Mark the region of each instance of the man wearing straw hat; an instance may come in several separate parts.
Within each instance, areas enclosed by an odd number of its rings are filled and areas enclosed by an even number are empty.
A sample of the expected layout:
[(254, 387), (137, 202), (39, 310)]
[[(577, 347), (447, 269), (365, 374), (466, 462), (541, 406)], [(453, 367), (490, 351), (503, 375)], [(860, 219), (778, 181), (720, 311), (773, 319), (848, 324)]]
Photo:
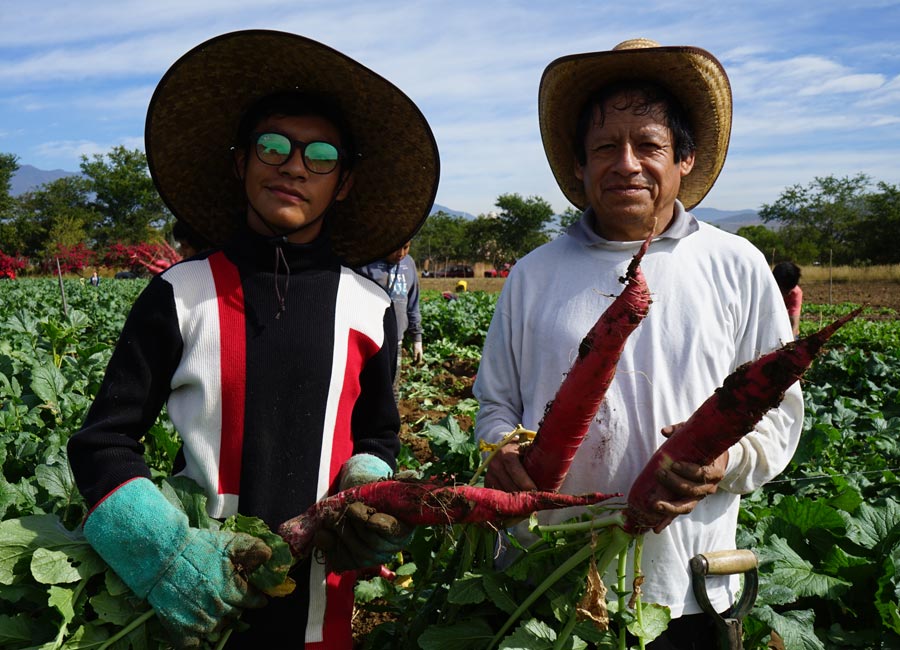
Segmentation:
[[(673, 425), (685, 421), (733, 369), (793, 338), (780, 295), (763, 255), (744, 239), (699, 222), (689, 211), (709, 192), (724, 163), (730, 135), (732, 109), (730, 87), (725, 71), (711, 54), (696, 47), (666, 47), (640, 38), (607, 51), (562, 57), (544, 71), (539, 94), (540, 125), (545, 152), (561, 190), (584, 214), (564, 235), (519, 260), (504, 286), (487, 338), (474, 390), (481, 407), (476, 426), (477, 436), (493, 443), (520, 424), (535, 430), (577, 354), (581, 340), (622, 287), (619, 281), (640, 244), (652, 232), (654, 237), (641, 264), (653, 299), (648, 315), (627, 341), (612, 384), (562, 486), (562, 492), (628, 492), (632, 483)], [(660, 511), (676, 518), (644, 538), (644, 601), (668, 606), (674, 619), (653, 648), (715, 647), (715, 634), (691, 592), (689, 559), (698, 553), (734, 548), (740, 494), (754, 490), (783, 470), (797, 445), (803, 418), (801, 392), (795, 384), (749, 435), (708, 466), (684, 464), (660, 473), (659, 480), (684, 497), (675, 503), (657, 503)], [(513, 447), (503, 449), (490, 465), (485, 484), (509, 490), (534, 488)], [(739, 579), (734, 576), (708, 582), (711, 603), (721, 612), (731, 604)], [(542, 518), (555, 522), (575, 514), (571, 511)]]
[(191, 528), (185, 515), (169, 503), (152, 481), (141, 443), (164, 404), (182, 442), (174, 472), (197, 481), (206, 494), (208, 515), (221, 519), (237, 513), (261, 518), (273, 530), (332, 491), (382, 478), (394, 472), (400, 419), (391, 392), (397, 330), (387, 294), (351, 269), (387, 255), (411, 238), (423, 222), (433, 202), (438, 178), (438, 152), (431, 130), (415, 104), (391, 83), (339, 52), (299, 35), (256, 30), (225, 34), (198, 45), (173, 64), (158, 85), (147, 112), (146, 145), (149, 167), (161, 196), (176, 217), (213, 244), (213, 248), (175, 265), (150, 281), (132, 309), (83, 428), (69, 440), (68, 452), (75, 479), (91, 510), (83, 526), (86, 539), (136, 594), (148, 600), (177, 647), (194, 647), (240, 617), (250, 631), (231, 634), (226, 648), (260, 647), (261, 638), (289, 642), (290, 647), (350, 649), (354, 574), (344, 570), (379, 564), (398, 550), (406, 536), (386, 536), (352, 517), (331, 533), (325, 560), (305, 560), (293, 572), (297, 587), (291, 596), (268, 601), (244, 577), (271, 553), (259, 539), (245, 535)]

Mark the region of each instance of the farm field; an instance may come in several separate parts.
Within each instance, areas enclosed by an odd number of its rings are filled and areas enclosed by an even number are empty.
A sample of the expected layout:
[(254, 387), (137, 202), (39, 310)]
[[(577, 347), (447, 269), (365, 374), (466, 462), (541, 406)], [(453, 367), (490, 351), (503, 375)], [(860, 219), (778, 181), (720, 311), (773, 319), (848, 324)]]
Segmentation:
[[(738, 547), (752, 549), (760, 556), (760, 595), (744, 625), (746, 650), (767, 648), (773, 628), (781, 634), (785, 649), (900, 648), (900, 331), (899, 283), (860, 283), (844, 295), (831, 288), (832, 305), (817, 283), (804, 284), (807, 308), (803, 334), (849, 311), (853, 296), (871, 306), (864, 315), (841, 330), (804, 379), (807, 410), (803, 441), (791, 466), (776, 481), (743, 499)], [(97, 288), (70, 279), (65, 284), (69, 316), (64, 318), (57, 282), (30, 279), (0, 283), (0, 647), (17, 650), (35, 647), (99, 647), (129, 624), (140, 623), (110, 648), (159, 648), (161, 633), (144, 604), (133, 599), (96, 559), (78, 531), (85, 507), (73, 485), (63, 453), (65, 440), (79, 427), (129, 307), (145, 281), (104, 282)], [(362, 577), (358, 583), (355, 628), (360, 650), (391, 648), (435, 650), (482, 649), (513, 612), (535, 592), (534, 573), (495, 571), (492, 561), (495, 533), (472, 527), (418, 528), (408, 549), (388, 566), (397, 578)], [(428, 476), (444, 476), (461, 483), (472, 480), (482, 457), (471, 433), (478, 409), (471, 392), (483, 341), (502, 279), (469, 279), (469, 293), (447, 301), (440, 292), (455, 289), (456, 279), (423, 280), (424, 365), (412, 366), (405, 357), (401, 387), (401, 467)], [(600, 633), (572, 617), (588, 566), (578, 566), (516, 616), (502, 646), (536, 650), (553, 647), (554, 638), (565, 648), (617, 648), (613, 633)], [(170, 423), (162, 416), (147, 437), (148, 460), (161, 476), (169, 471), (177, 444)], [(554, 537), (552, 553), (532, 560), (541, 580), (590, 540), (566, 535)], [(629, 611), (616, 614), (613, 594), (612, 629), (629, 624)], [(644, 620), (664, 620), (664, 611), (650, 608)]]
[[(836, 304), (847, 302), (891, 309), (900, 315), (900, 281), (871, 281), (849, 282), (802, 281), (801, 286), (804, 292), (804, 301), (808, 303), (823, 304)], [(468, 290), (473, 291), (499, 292), (502, 288), (505, 278), (467, 278)], [(420, 285), (423, 290), (454, 291), (458, 280), (453, 278), (421, 278)]]
[(824, 304), (838, 304), (847, 302), (858, 304), (868, 304), (873, 307), (878, 307), (892, 310), (894, 314), (884, 314), (884, 318), (897, 318), (900, 313), (900, 282), (873, 281), (871, 282), (838, 282), (830, 284), (826, 282), (802, 282), (801, 286), (804, 292), (804, 299), (805, 303)]

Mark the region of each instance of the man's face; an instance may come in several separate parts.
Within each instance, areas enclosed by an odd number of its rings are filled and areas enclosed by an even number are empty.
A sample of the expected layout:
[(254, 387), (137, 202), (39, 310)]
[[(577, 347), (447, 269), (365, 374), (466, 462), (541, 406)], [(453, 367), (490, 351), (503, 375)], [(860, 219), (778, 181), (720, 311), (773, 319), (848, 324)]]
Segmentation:
[[(248, 200), (248, 225), (255, 231), (265, 235), (273, 235), (266, 222), (279, 232), (288, 232), (297, 228), (302, 228), (288, 236), (289, 241), (296, 243), (308, 243), (317, 237), (323, 225), (322, 219), (333, 198), (340, 200), (346, 197), (352, 184), (352, 176), (337, 190), (342, 173), (341, 163), (333, 172), (325, 174), (312, 173), (305, 166), (299, 148), (295, 146), (289, 159), (280, 165), (267, 165), (260, 161), (251, 146), (249, 151), (238, 150), (235, 155), (238, 169), (242, 171), (245, 189)], [(314, 116), (272, 116), (261, 121), (253, 131), (258, 132), (276, 132), (302, 142), (325, 141), (340, 147), (341, 143), (338, 129), (325, 118)]]
[(655, 232), (662, 232), (670, 223), (682, 178), (692, 170), (694, 159), (693, 153), (675, 163), (673, 139), (661, 107), (653, 107), (644, 114), (635, 115), (633, 107), (616, 109), (624, 103), (623, 96), (614, 96), (606, 103), (604, 124), (599, 124), (599, 110), (595, 110), (594, 120), (585, 137), (586, 162), (583, 166), (576, 161), (575, 175), (583, 182), (586, 195), (595, 213), (595, 230), (608, 240), (633, 241), (645, 239), (656, 222)]
[(404, 246), (397, 250), (392, 253), (385, 258), (388, 263), (393, 264), (397, 264), (401, 260), (408, 254), (410, 248), (410, 244), (408, 241)]

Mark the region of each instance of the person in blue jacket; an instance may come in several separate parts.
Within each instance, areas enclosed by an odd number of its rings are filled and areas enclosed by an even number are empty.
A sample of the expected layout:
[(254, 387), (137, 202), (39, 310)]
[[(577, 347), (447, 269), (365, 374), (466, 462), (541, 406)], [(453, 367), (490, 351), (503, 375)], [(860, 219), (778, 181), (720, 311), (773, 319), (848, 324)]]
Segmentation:
[(395, 471), (400, 420), (391, 387), (396, 357), (396, 325), (389, 298), (380, 287), (352, 270), (399, 248), (420, 227), (433, 203), (438, 179), (438, 152), (431, 130), (415, 104), (389, 81), (331, 48), (301, 36), (265, 30), (226, 33), (197, 46), (174, 63), (157, 86), (148, 109), (145, 141), (149, 170), (161, 196), (175, 217), (210, 243), (210, 247), (154, 276), (133, 306), (83, 426), (68, 442), (68, 456), (77, 486), (91, 508), (82, 527), (86, 540), (137, 596), (147, 599), (176, 647), (196, 647), (239, 617), (249, 628), (230, 635), (226, 649), (259, 648), (273, 641), (294, 648), (352, 650), (353, 569), (380, 564), (404, 545), (408, 531), (386, 536), (352, 513), (333, 526), (323, 557), (307, 558), (292, 569), (297, 588), (289, 597), (268, 599), (248, 583), (247, 575), (272, 553), (262, 541), (249, 535), (189, 527), (187, 516), (164, 497), (145, 458), (144, 437), (164, 407), (182, 442), (173, 471), (196, 481), (206, 494), (208, 515), (219, 519), (238, 514), (260, 518), (273, 530), (332, 492), (389, 476)]
[(403, 246), (382, 259), (359, 268), (360, 273), (376, 282), (386, 290), (392, 301), (397, 323), (398, 354), (393, 382), (394, 397), (399, 399), (399, 380), (403, 343), (407, 333), (412, 339), (413, 363), (419, 364), (423, 358), (422, 328), (419, 301), (419, 285), (417, 268), (414, 260), (409, 254), (411, 242), (407, 241)]

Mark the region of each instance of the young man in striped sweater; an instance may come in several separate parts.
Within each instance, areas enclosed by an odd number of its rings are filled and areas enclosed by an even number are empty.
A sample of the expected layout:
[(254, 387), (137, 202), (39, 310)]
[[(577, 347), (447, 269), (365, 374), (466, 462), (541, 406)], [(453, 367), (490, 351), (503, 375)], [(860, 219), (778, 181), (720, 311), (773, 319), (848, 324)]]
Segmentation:
[(196, 47), (173, 64), (156, 89), (147, 114), (146, 145), (150, 172), (171, 213), (215, 245), (153, 278), (133, 307), (82, 430), (70, 439), (67, 452), (79, 488), (91, 508), (84, 525), (85, 537), (134, 592), (151, 603), (176, 647), (193, 647), (240, 615), (250, 630), (232, 635), (226, 648), (259, 647), (262, 636), (300, 647), (350, 650), (354, 568), (375, 565), (399, 550), (404, 537), (385, 539), (359, 521), (344, 525), (330, 537), (338, 539), (322, 561), (308, 559), (294, 570), (297, 589), (291, 596), (267, 601), (241, 575), (265, 559), (270, 551), (259, 539), (240, 534), (193, 529), (153, 484), (141, 440), (165, 406), (182, 442), (174, 473), (195, 479), (208, 495), (208, 515), (222, 519), (235, 513), (262, 518), (273, 530), (331, 492), (392, 474), (398, 449), (399, 416), (391, 391), (396, 354), (396, 324), (385, 291), (350, 269), (383, 256), (409, 239), (427, 217), (437, 186), (438, 153), (430, 128), (413, 102), (385, 79), (338, 52), (301, 36), (253, 29), (219, 36)]

